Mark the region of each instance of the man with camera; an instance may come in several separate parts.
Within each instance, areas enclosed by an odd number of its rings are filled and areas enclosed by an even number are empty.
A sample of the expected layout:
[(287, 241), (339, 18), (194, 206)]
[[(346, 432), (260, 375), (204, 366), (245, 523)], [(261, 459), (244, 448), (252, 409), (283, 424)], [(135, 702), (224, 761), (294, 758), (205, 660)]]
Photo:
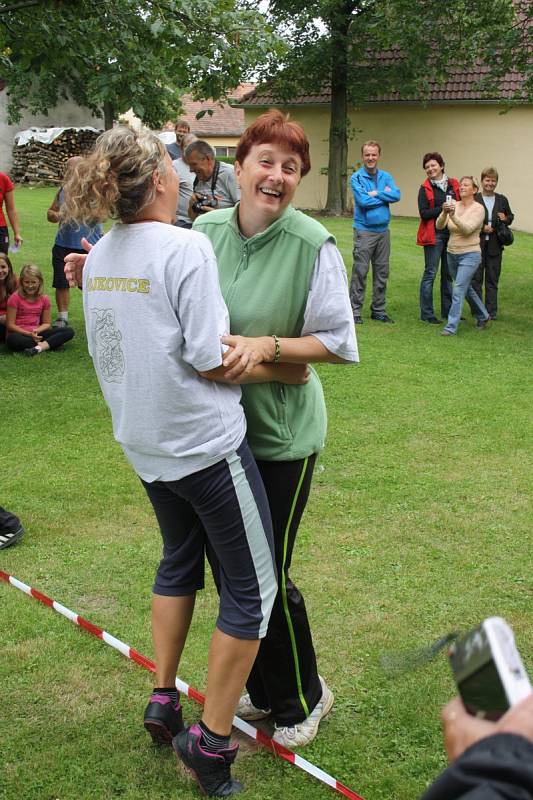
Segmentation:
[(457, 697), (446, 706), (442, 713), (445, 743), (450, 765), (423, 795), (422, 800), (531, 800), (533, 796), (533, 693), (513, 706), (496, 722), (476, 718), (466, 712), (461, 698)]
[(237, 185), (233, 166), (216, 160), (214, 150), (206, 141), (196, 140), (186, 148), (183, 157), (189, 168), (196, 176), (193, 186), (193, 193), (189, 202), (188, 214), (192, 220), (196, 219), (199, 215), (217, 208), (226, 208), (234, 206), (240, 200), (240, 191)]

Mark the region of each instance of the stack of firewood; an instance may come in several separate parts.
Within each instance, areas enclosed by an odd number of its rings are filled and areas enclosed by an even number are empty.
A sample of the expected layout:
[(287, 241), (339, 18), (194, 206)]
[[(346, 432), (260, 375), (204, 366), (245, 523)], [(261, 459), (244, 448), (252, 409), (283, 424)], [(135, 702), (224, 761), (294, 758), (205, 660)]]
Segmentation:
[(47, 184), (58, 185), (62, 184), (66, 160), (72, 156), (79, 155), (86, 155), (92, 148), (99, 133), (93, 131), (73, 128), (69, 128), (50, 143), (46, 144), (35, 139), (21, 146), (15, 145), (13, 149), (13, 158), (10, 176), (15, 183)]

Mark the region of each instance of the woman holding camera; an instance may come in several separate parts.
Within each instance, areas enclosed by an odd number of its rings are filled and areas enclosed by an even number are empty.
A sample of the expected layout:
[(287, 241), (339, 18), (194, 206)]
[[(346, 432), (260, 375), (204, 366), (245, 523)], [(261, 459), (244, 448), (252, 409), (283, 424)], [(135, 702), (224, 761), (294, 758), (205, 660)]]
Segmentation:
[(431, 324), (440, 324), (441, 320), (435, 316), (433, 302), (433, 287), (440, 261), (441, 269), (440, 287), (441, 307), (441, 317), (447, 317), (451, 303), (452, 287), (447, 264), (447, 247), (449, 236), (448, 229), (436, 230), (435, 222), (441, 213), (443, 204), (450, 199), (460, 200), (458, 181), (454, 178), (449, 178), (444, 171), (445, 164), (442, 155), (436, 151), (424, 154), (422, 162), (427, 178), (420, 188), (418, 198), (419, 215), (421, 219), (417, 236), (417, 244), (423, 246), (425, 266), (420, 286), (420, 319)]
[(498, 284), (501, 271), (503, 248), (497, 235), (496, 228), (499, 220), (507, 225), (511, 225), (514, 219), (508, 200), (504, 195), (494, 192), (498, 182), (498, 172), (493, 166), (484, 169), (481, 175), (481, 193), (476, 194), (475, 199), (484, 207), (485, 217), (480, 239), (481, 253), (481, 263), (472, 280), (472, 286), (478, 295), (482, 297), (482, 287), (485, 282), (485, 304), (491, 320), (496, 320), (498, 307), (497, 301), (498, 291)]
[(483, 224), (484, 214), (480, 204), (475, 201), (475, 195), (478, 189), (477, 183), (472, 176), (463, 176), (459, 182), (460, 201), (456, 203), (452, 200), (445, 202), (436, 223), (437, 230), (448, 229), (450, 236), (448, 247), (448, 268), (454, 281), (451, 305), (446, 326), (442, 332), (444, 336), (454, 335), (458, 327), (465, 296), (469, 299), (475, 312), (478, 330), (484, 329), (490, 319), (487, 310), (471, 285), (472, 278), (480, 263), (481, 257), (479, 233)]

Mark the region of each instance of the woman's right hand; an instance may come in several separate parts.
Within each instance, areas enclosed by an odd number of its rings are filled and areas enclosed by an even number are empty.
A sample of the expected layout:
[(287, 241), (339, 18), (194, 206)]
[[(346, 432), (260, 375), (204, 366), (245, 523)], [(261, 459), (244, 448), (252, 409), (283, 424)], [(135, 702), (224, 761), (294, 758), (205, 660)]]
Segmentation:
[(308, 383), (311, 377), (311, 372), (307, 364), (296, 364), (280, 363), (276, 366), (276, 370), (279, 375), (279, 383), (297, 385), (304, 385)]
[[(66, 279), (70, 288), (74, 288), (77, 286), (81, 288), (82, 284), (82, 278), (83, 270), (87, 256), (83, 254), (75, 253), (70, 253), (64, 258), (65, 265), (64, 270)], [(93, 246), (83, 237), (81, 241), (82, 247), (89, 253)]]
[(451, 215), (453, 215), (455, 211), (455, 204), (452, 202), (449, 203), (445, 202), (442, 206), (442, 210)]

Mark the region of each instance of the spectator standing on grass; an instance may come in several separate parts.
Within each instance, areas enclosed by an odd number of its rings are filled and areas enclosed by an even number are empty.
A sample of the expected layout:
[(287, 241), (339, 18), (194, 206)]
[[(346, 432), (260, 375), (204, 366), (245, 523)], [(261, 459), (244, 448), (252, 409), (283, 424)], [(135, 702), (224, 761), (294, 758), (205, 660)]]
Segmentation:
[(6, 218), (4, 214), (4, 207), (12, 229), (16, 247), (19, 248), (23, 241), (20, 232), (17, 213), (14, 198), (14, 185), (7, 174), (0, 172), (0, 252), (8, 253), (10, 242), (9, 235), (9, 231)]
[(184, 137), (190, 133), (190, 125), (185, 119), (178, 118), (174, 126), (174, 132), (177, 140), (166, 145), (167, 152), (168, 152), (172, 161), (182, 157), (185, 148), (183, 143)]
[(478, 187), (472, 176), (462, 176), (459, 187), (461, 200), (457, 203), (452, 200), (443, 204), (441, 213), (436, 221), (437, 230), (448, 228), (450, 235), (447, 260), (450, 274), (454, 281), (451, 305), (446, 326), (442, 332), (444, 336), (454, 335), (457, 331), (465, 298), (467, 297), (475, 310), (478, 330), (483, 330), (489, 322), (489, 315), (481, 300), (470, 284), (481, 260), (479, 234), (483, 224), (484, 214), (482, 207), (474, 200)]
[(350, 289), (350, 297), (355, 324), (363, 324), (362, 313), (369, 267), (372, 262), (372, 279), (373, 287), (371, 309), (371, 319), (386, 323), (395, 322), (386, 314), (386, 289), (389, 272), (390, 248), (390, 204), (400, 201), (400, 191), (390, 174), (378, 168), (381, 149), (379, 142), (369, 140), (363, 144), (361, 149), (363, 165), (351, 178), (351, 186), (354, 197), (354, 231), (353, 268)]
[[(70, 289), (64, 273), (64, 257), (70, 253), (85, 253), (80, 243), (83, 237), (91, 244), (95, 244), (103, 234), (102, 225), (98, 224), (93, 226), (72, 224), (61, 224), (61, 207), (64, 202), (64, 187), (56, 193), (52, 204), (47, 212), (47, 220), (52, 223), (60, 223), (52, 250), (53, 280), (52, 286), (56, 289), (55, 294), (58, 315), (52, 327), (65, 329), (68, 325), (70, 296)], [(68, 159), (65, 166), (64, 179), (68, 179), (69, 172), (82, 157), (76, 156)]]
[[(179, 227), (188, 229), (192, 228), (192, 222), (188, 213), (189, 203), (193, 193), (193, 187), (195, 176), (187, 164), (182, 156), (172, 161), (173, 168), (179, 179), (179, 197), (175, 225)], [(183, 148), (186, 149), (192, 142), (196, 141), (196, 137), (192, 134), (188, 134), (183, 137)]]
[(486, 167), (481, 174), (481, 192), (475, 195), (476, 201), (482, 204), (485, 212), (484, 224), (480, 235), (481, 257), (481, 263), (472, 280), (472, 286), (478, 295), (482, 298), (483, 282), (485, 286), (485, 305), (492, 321), (497, 317), (498, 305), (498, 286), (502, 263), (503, 247), (498, 238), (496, 231), (497, 221), (500, 220), (507, 225), (511, 225), (514, 219), (514, 215), (511, 210), (508, 199), (504, 195), (494, 192), (498, 182), (498, 171), (493, 167)]
[(36, 265), (26, 263), (21, 270), (18, 290), (11, 295), (7, 303), (6, 322), (7, 333), (6, 340), (7, 345), (13, 352), (21, 352), (26, 356), (36, 356), (48, 350), (55, 350), (62, 349), (64, 344), (74, 337), (74, 331), (69, 327), (53, 328), (51, 324), (50, 301), (48, 296), (44, 294), (44, 281), (41, 271)]
[[(233, 207), (240, 200), (240, 191), (237, 185), (234, 169), (232, 165), (217, 160), (213, 149), (206, 141), (196, 140), (185, 149), (184, 158), (190, 169), (196, 176), (193, 185), (193, 193), (190, 200), (188, 212), (191, 220), (195, 220), (199, 215), (218, 209)], [(198, 205), (205, 197), (207, 204)]]
[(457, 179), (448, 177), (444, 171), (445, 164), (442, 155), (437, 152), (431, 152), (424, 155), (422, 163), (428, 179), (421, 185), (418, 196), (418, 206), (421, 219), (417, 235), (417, 244), (424, 246), (424, 271), (420, 286), (420, 319), (430, 324), (439, 324), (443, 321), (435, 316), (433, 301), (433, 285), (440, 265), (441, 269), (440, 282), (440, 313), (443, 318), (448, 317), (452, 296), (452, 281), (448, 271), (447, 256), (449, 233), (447, 228), (437, 230), (435, 223), (441, 212), (447, 196), (460, 201), (459, 186)]

